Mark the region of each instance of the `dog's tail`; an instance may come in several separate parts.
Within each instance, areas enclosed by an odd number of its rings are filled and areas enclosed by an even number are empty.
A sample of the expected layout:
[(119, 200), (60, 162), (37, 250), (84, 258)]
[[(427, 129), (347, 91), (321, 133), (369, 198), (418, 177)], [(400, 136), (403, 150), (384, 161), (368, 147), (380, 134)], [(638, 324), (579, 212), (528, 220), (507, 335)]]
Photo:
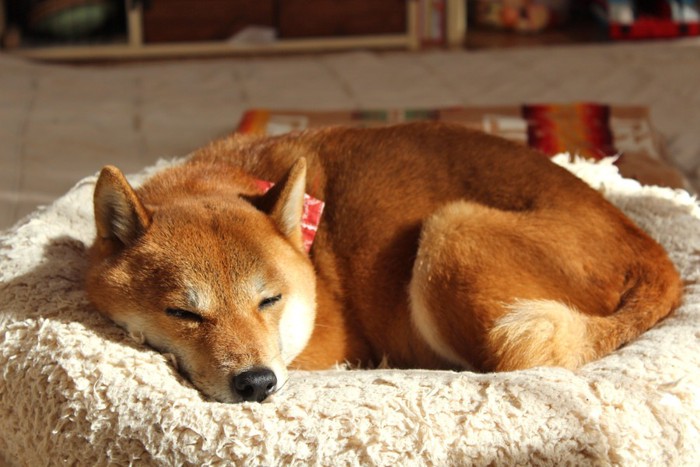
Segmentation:
[(630, 270), (627, 276), (627, 287), (620, 297), (619, 304), (612, 314), (605, 316), (587, 314), (560, 302), (547, 300), (523, 300), (507, 305), (508, 312), (495, 322), (488, 335), (488, 344), (495, 359), (492, 363), (494, 370), (505, 371), (541, 366), (561, 366), (573, 369), (611, 352), (640, 335), (670, 313), (681, 303), (682, 283), (678, 273), (662, 249), (662, 255)]

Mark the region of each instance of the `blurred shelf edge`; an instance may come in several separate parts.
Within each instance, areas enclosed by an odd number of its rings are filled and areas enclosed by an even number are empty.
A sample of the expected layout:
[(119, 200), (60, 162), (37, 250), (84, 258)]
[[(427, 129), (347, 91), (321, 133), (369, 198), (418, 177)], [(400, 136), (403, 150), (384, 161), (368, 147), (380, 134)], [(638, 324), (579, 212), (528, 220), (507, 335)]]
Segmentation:
[[(467, 0), (406, 0), (406, 29), (402, 34), (389, 34), (281, 39), (266, 43), (236, 43), (229, 41), (146, 43), (144, 39), (143, 18), (144, 13), (142, 2), (135, 0), (124, 0), (126, 11), (126, 36), (123, 41), (111, 43), (40, 45), (15, 44), (11, 47), (7, 47), (2, 50), (16, 56), (45, 61), (75, 61), (126, 60), (156, 58), (191, 58), (205, 56), (237, 56), (294, 53), (304, 53), (361, 49), (387, 50), (392, 49), (414, 50), (437, 45), (432, 41), (427, 41), (420, 22), (426, 8), (439, 3), (443, 15), (440, 30), (440, 46), (448, 48), (463, 48), (466, 42), (467, 26)], [(0, 0), (0, 34), (5, 40), (11, 31), (5, 13), (5, 0)]]
[(143, 45), (121, 44), (107, 44), (101, 45), (36, 47), (15, 49), (10, 52), (14, 55), (41, 60), (55, 61), (66, 60), (74, 61), (87, 60), (116, 60), (125, 59), (212, 56), (247, 55), (346, 50), (357, 48), (369, 48), (386, 49), (411, 48), (410, 39), (405, 36), (382, 35), (345, 38), (316, 38), (283, 40), (268, 44), (237, 44), (213, 42), (203, 42)]

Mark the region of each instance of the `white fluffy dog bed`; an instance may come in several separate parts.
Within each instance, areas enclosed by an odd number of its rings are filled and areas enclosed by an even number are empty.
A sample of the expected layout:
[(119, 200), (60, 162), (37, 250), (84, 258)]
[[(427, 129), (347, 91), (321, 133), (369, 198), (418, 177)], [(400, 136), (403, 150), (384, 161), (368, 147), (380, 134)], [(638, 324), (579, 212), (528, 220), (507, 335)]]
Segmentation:
[[(94, 235), (91, 205), (94, 178), (87, 178), (48, 208), (38, 211), (0, 237), (0, 328), (3, 332), (0, 347), (0, 455), (10, 464), (26, 465), (69, 464), (203, 465), (232, 463), (249, 465), (310, 464), (341, 465), (472, 464), (476, 465), (545, 464), (700, 465), (700, 225), (700, 211), (694, 198), (683, 192), (646, 187), (620, 177), (610, 162), (597, 165), (581, 162), (567, 164), (560, 156), (559, 161), (600, 190), (666, 247), (687, 282), (685, 304), (667, 320), (617, 352), (576, 372), (553, 368), (498, 374), (390, 370), (293, 372), (285, 390), (268, 403), (229, 405), (207, 401), (180, 376), (162, 355), (136, 342), (88, 306), (82, 288), (84, 249)], [(146, 172), (131, 179), (142, 180)]]

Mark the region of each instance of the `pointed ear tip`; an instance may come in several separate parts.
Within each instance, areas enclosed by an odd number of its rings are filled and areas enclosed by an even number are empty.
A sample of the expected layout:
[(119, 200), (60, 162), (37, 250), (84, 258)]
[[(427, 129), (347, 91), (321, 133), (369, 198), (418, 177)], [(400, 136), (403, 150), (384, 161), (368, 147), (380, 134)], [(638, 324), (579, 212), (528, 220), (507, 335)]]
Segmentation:
[(294, 165), (295, 169), (299, 170), (303, 170), (305, 171), (307, 167), (307, 161), (305, 157), (300, 157), (296, 162)]
[(302, 157), (297, 160), (291, 168), (290, 173), (291, 178), (298, 179), (306, 179), (307, 170), (307, 166), (306, 159)]
[(99, 176), (100, 178), (105, 176), (107, 177), (118, 178), (122, 176), (123, 176), (121, 170), (115, 166), (111, 165), (105, 165), (101, 170)]
[(108, 165), (102, 168), (95, 185), (93, 197), (93, 202), (97, 204), (101, 204), (109, 202), (112, 200), (115, 193), (124, 195), (129, 192), (131, 188), (122, 172), (116, 166)]
[(105, 165), (100, 171), (97, 180), (97, 188), (99, 188), (106, 184), (114, 184), (115, 181), (120, 180), (123, 176), (121, 172), (117, 167), (110, 165)]

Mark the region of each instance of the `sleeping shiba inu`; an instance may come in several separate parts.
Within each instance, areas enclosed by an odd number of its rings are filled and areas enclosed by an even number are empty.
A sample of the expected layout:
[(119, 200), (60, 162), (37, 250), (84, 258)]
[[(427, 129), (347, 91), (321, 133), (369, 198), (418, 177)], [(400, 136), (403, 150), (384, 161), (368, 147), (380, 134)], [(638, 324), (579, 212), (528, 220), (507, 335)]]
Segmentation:
[[(456, 125), (436, 123), (414, 123), (374, 129), (333, 128), (310, 130), (276, 137), (232, 136), (210, 143), (182, 164), (156, 174), (140, 188), (134, 190), (116, 167), (103, 168), (93, 194), (97, 236), (91, 249), (86, 284), (88, 296), (98, 310), (129, 331), (144, 336), (150, 346), (173, 355), (181, 372), (206, 395), (221, 402), (262, 401), (285, 384), (288, 369), (324, 369), (343, 362), (369, 364), (387, 358), (392, 367), (505, 371), (545, 365), (574, 368), (605, 355), (638, 336), (679, 306), (682, 287), (679, 276), (663, 248), (590, 187), (534, 150)], [(310, 253), (304, 248), (301, 222), (305, 192), (326, 204)], [(267, 193), (260, 187), (259, 179), (276, 183)]]

